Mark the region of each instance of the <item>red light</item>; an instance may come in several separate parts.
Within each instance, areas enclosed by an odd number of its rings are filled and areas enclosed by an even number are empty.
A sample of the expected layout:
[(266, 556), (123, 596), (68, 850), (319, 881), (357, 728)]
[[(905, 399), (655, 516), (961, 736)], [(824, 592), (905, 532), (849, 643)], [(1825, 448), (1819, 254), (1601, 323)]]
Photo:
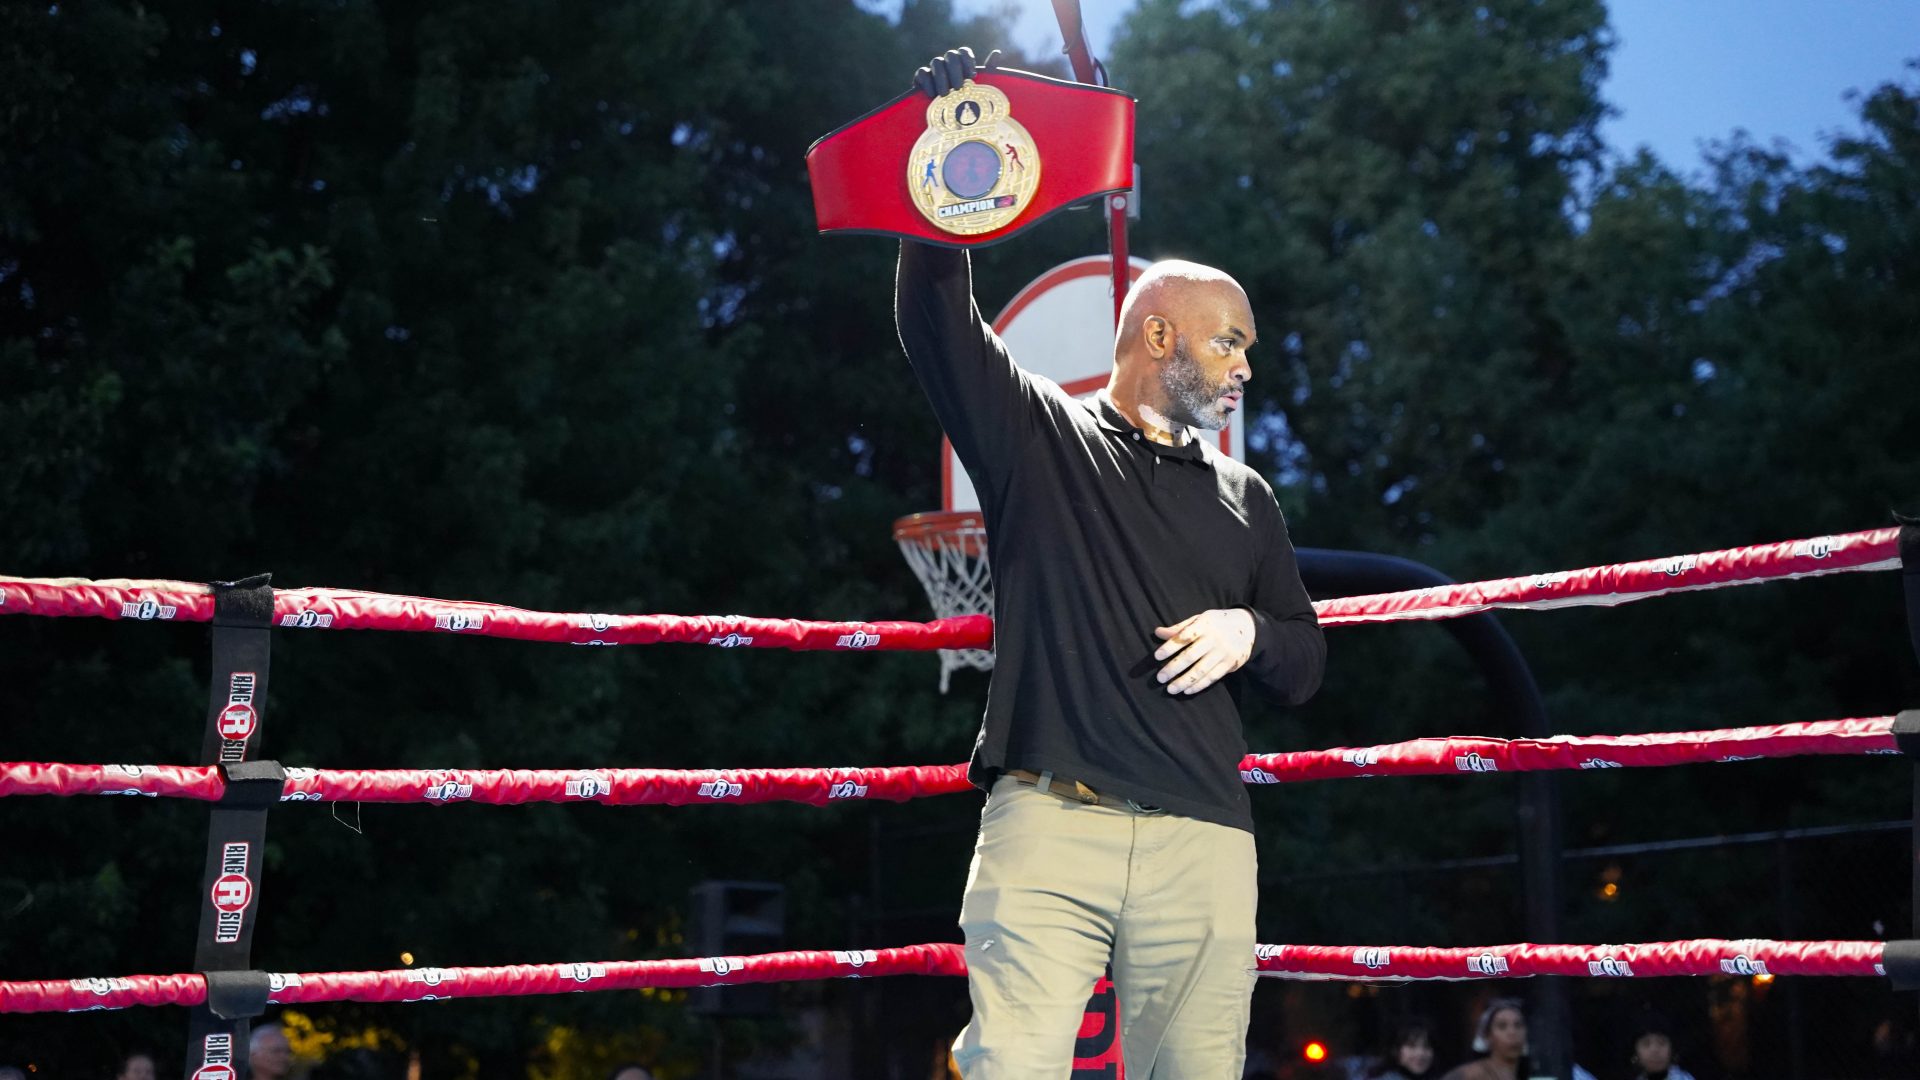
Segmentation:
[(1327, 1049), (1321, 1042), (1313, 1041), (1304, 1046), (1303, 1054), (1306, 1060), (1317, 1063), (1325, 1060), (1328, 1055)]

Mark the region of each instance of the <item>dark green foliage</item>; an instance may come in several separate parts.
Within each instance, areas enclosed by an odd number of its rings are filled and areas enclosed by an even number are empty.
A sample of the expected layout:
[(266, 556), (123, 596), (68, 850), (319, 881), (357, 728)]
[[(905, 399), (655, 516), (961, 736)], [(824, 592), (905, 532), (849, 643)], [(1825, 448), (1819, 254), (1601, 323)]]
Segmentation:
[[(934, 422), (898, 355), (890, 314), (891, 244), (814, 237), (802, 156), (810, 140), (893, 95), (936, 48), (1003, 37), (936, 2), (909, 3), (896, 22), (840, 2), (96, 4), (0, 7), (0, 570), (29, 576), (226, 578), (268, 568), (278, 581), (486, 599), (548, 609), (914, 618), (925, 603), (886, 535), (892, 518), (937, 504)], [(1920, 353), (1912, 332), (1920, 242), (1920, 95), (1887, 86), (1861, 101), (1867, 134), (1806, 169), (1744, 143), (1720, 148), (1705, 182), (1606, 154), (1596, 136), (1609, 36), (1598, 0), (1142, 2), (1111, 58), (1115, 83), (1139, 95), (1146, 217), (1135, 249), (1215, 261), (1248, 285), (1260, 323), (1253, 444), (1302, 544), (1403, 553), (1467, 580), (1870, 527), (1916, 496)], [(686, 887), (707, 876), (785, 881), (794, 946), (898, 945), (951, 926), (869, 922), (870, 903), (920, 911), (957, 901), (974, 802), (907, 807), (712, 809), (289, 807), (274, 814), (257, 958), (275, 971), (498, 963), (673, 955)], [(286, 763), (338, 767), (877, 764), (960, 760), (971, 744), (982, 682), (936, 697), (931, 658), (666, 649), (584, 650), (407, 635), (280, 634), (267, 749)], [(1885, 713), (1917, 700), (1893, 587), (1884, 575), (1507, 619), (1537, 669), (1559, 731), (1654, 731)], [(1510, 937), (1519, 906), (1508, 878), (1279, 885), (1311, 871), (1511, 850), (1511, 786), (1497, 779), (1263, 789), (1264, 940), (1480, 941)], [(0, 802), (0, 978), (184, 970), (206, 818), (193, 803), (93, 800)], [(205, 633), (194, 629), (7, 619), (0, 629), (0, 759), (186, 762), (202, 735)], [(1897, 817), (1905, 806), (1899, 765), (1845, 761), (1565, 777), (1571, 845)], [(562, 1000), (312, 1011), (342, 1031), (385, 1027), (422, 1051), (429, 1075), (588, 1075), (618, 1049), (642, 1049), (688, 1074), (708, 1034), (670, 1000), (589, 994)], [(1433, 629), (1336, 630), (1327, 693), (1306, 711), (1252, 710), (1256, 749), (1355, 744), (1490, 727), (1473, 674)], [(1740, 897), (1757, 873), (1737, 856), (1624, 867), (1626, 901), (1593, 900), (1594, 865), (1569, 865), (1569, 933), (1577, 939), (1785, 932)], [(0, 1050), (94, 1072), (136, 1037), (176, 1060), (182, 1013), (9, 1019)], [(1104, 245), (1095, 214), (1074, 214), (977, 259), (980, 301), (991, 310), (1042, 268)], [(1902, 885), (1862, 872), (1877, 891), (1805, 936), (1869, 937), (1871, 917), (1904, 926)], [(880, 821), (933, 828), (899, 857), (894, 878), (874, 881), (869, 828)], [(792, 1032), (765, 1024), (727, 1037), (779, 1046)]]

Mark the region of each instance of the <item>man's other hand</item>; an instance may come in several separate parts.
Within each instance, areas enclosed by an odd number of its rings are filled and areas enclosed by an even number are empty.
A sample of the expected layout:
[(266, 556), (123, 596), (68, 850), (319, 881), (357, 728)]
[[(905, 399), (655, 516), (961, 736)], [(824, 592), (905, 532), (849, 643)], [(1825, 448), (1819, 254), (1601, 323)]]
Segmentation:
[(1207, 610), (1168, 627), (1156, 627), (1154, 633), (1165, 642), (1154, 653), (1155, 660), (1169, 660), (1157, 674), (1170, 694), (1196, 694), (1244, 665), (1250, 657), (1255, 639), (1255, 624), (1252, 614), (1244, 608)]
[(990, 53), (983, 64), (977, 65), (971, 47), (961, 47), (947, 52), (932, 59), (928, 65), (917, 70), (913, 79), (915, 87), (931, 98), (937, 98), (959, 88), (968, 80), (973, 78), (980, 69), (991, 69), (1000, 63), (1000, 53), (998, 49)]

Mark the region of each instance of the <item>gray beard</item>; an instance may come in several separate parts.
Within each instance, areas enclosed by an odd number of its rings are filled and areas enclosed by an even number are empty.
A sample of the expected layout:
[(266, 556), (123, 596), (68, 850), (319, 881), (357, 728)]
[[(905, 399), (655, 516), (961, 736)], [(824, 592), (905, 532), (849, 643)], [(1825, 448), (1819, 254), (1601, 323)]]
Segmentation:
[(1168, 418), (1185, 426), (1212, 431), (1224, 430), (1231, 420), (1230, 412), (1218, 401), (1225, 389), (1212, 381), (1192, 357), (1184, 336), (1176, 336), (1171, 362), (1162, 374), (1161, 381), (1168, 400)]

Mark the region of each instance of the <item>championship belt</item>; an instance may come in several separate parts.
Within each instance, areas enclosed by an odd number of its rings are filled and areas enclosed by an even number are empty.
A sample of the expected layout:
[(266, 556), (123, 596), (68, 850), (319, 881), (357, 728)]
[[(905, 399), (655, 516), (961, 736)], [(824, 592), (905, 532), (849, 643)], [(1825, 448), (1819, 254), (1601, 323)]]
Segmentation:
[(878, 233), (951, 246), (980, 246), (1008, 239), (1063, 208), (1132, 187), (1134, 99), (1119, 91), (999, 68), (982, 71), (949, 94), (931, 100), (916, 89), (816, 141), (806, 155), (819, 231), (823, 233)]

